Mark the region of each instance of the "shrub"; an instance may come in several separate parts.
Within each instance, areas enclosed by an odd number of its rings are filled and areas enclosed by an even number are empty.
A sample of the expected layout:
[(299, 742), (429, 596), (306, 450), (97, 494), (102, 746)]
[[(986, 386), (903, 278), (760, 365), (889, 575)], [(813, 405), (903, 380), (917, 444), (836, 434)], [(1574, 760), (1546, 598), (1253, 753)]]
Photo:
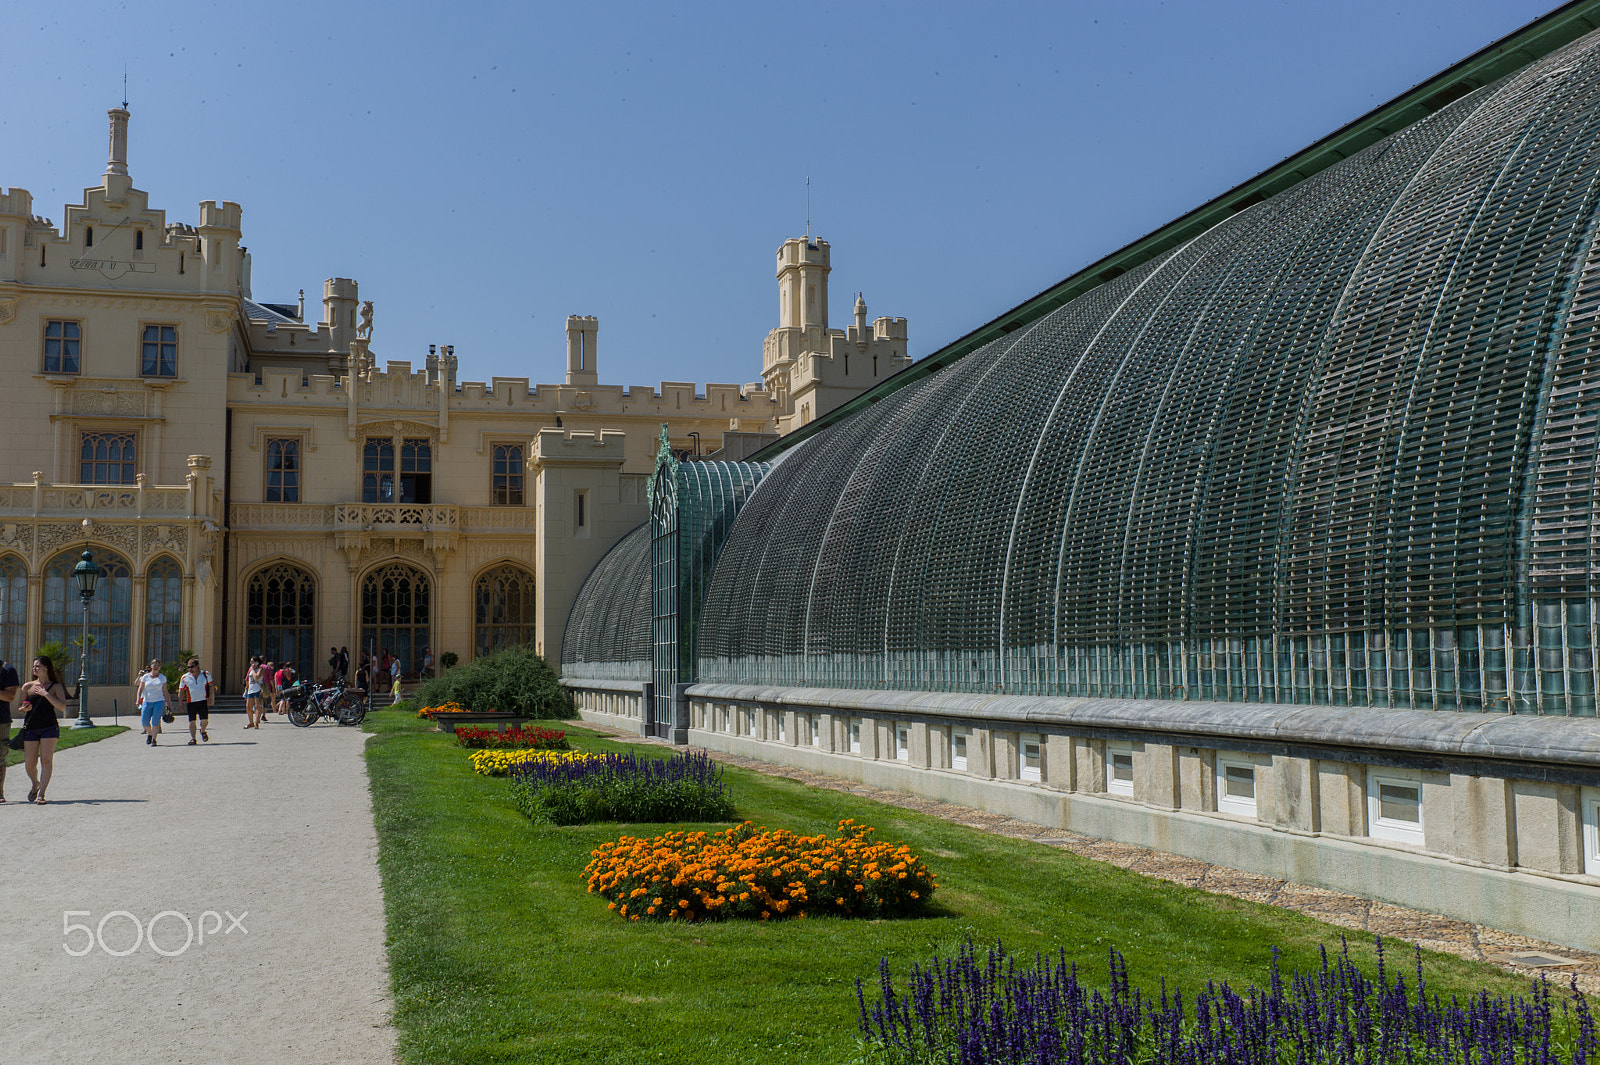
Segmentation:
[(1324, 949), (1320, 972), (1280, 977), (1275, 951), (1269, 986), (1237, 993), (1227, 984), (1210, 984), (1194, 998), (1191, 1014), (1181, 993), (1165, 988), (1156, 996), (1131, 988), (1124, 959), (1111, 949), (1109, 991), (1087, 990), (1063, 953), (1023, 969), (997, 944), (980, 963), (970, 941), (952, 959), (935, 957), (927, 968), (913, 965), (904, 991), (895, 988), (886, 958), (880, 964), (880, 1000), (868, 1007), (859, 979), (860, 1029), (876, 1061), (908, 1065), (954, 1061), (967, 1065), (1003, 1065), (1070, 1061), (1093, 1065), (1141, 1061), (1157, 1065), (1275, 1065), (1292, 1062), (1359, 1062), (1370, 1065), (1496, 1062), (1517, 1065), (1591, 1061), (1596, 1049), (1595, 1025), (1583, 996), (1573, 986), (1574, 1004), (1562, 1003), (1558, 1022), (1547, 981), (1535, 983), (1531, 997), (1490, 998), (1486, 990), (1464, 1004), (1427, 998), (1418, 949), (1414, 986), (1399, 972), (1389, 981), (1380, 939), (1376, 980), (1369, 980), (1351, 961), (1347, 947), (1331, 961)]
[(737, 815), (723, 780), (722, 768), (703, 752), (675, 754), (660, 760), (633, 754), (609, 754), (580, 761), (527, 763), (514, 770), (513, 794), (519, 808), (535, 822), (563, 825), (582, 824), (604, 821), (654, 822), (731, 820)]
[(769, 919), (827, 913), (847, 917), (890, 917), (913, 913), (925, 905), (935, 889), (935, 876), (907, 846), (872, 841), (873, 829), (844, 819), (838, 837), (800, 836), (786, 830), (755, 830), (748, 821), (717, 834), (673, 832), (649, 840), (625, 837), (591, 852), (593, 859), (585, 869), (589, 891), (610, 899), (610, 908), (629, 920), (698, 920), (735, 917)]
[(524, 716), (567, 720), (576, 716), (572, 699), (547, 661), (527, 647), (516, 647), (494, 653), (445, 671), (439, 676), (426, 681), (415, 690), (414, 697), (426, 707), (455, 702), (467, 710), (480, 712), (495, 709)]
[(489, 776), (505, 776), (518, 767), (534, 763), (597, 760), (603, 756), (570, 751), (549, 751), (525, 749), (521, 750), (476, 750), (468, 757), (476, 773)]
[(515, 728), (502, 731), (498, 730), (463, 726), (453, 730), (457, 745), (471, 749), (516, 750), (521, 749), (546, 750), (569, 750), (570, 746), (563, 731), (547, 729), (537, 726)]
[(459, 661), (459, 656), (454, 651), (445, 651), (440, 658), (441, 670), (448, 670), (454, 667)]

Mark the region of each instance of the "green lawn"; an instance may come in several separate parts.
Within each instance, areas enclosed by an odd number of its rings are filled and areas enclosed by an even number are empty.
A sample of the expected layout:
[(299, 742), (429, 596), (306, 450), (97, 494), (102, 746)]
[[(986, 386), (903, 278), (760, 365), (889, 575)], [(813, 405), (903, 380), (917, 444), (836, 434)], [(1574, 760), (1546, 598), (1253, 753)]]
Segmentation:
[[(367, 756), (375, 809), (401, 1056), (409, 1064), (504, 1062), (824, 1063), (857, 1060), (855, 980), (873, 984), (881, 956), (898, 970), (973, 938), (981, 945), (1000, 939), (1017, 956), (1063, 948), (1094, 977), (1103, 979), (1109, 946), (1125, 953), (1134, 983), (1196, 989), (1210, 979), (1264, 983), (1273, 946), (1282, 949), (1285, 969), (1315, 967), (1318, 945), (1338, 946), (1341, 930), (1294, 913), (1162, 882), (1040, 845), (991, 835), (861, 798), (730, 768), (727, 773), (740, 813), (759, 824), (805, 832), (830, 831), (846, 816), (877, 827), (880, 839), (909, 841), (939, 876), (935, 913), (918, 919), (868, 922), (826, 918), (765, 924), (727, 922), (683, 926), (624, 922), (586, 891), (581, 872), (593, 847), (620, 834), (654, 835), (668, 826), (606, 825), (560, 828), (533, 825), (514, 809), (506, 780), (475, 776), (451, 737), (404, 713), (369, 715)], [(1433, 988), (1447, 993), (1527, 987), (1493, 968), (1431, 954), (1426, 963)], [(627, 749), (569, 723), (544, 723), (565, 728), (577, 747), (600, 750)], [(1351, 933), (1359, 957), (1371, 957), (1369, 938)]]
[[(57, 747), (58, 752), (107, 738), (129, 730), (129, 726), (98, 726), (88, 729), (71, 729), (68, 722), (63, 722), (60, 738)], [(6, 763), (7, 767), (22, 764), (26, 753), (20, 750), (14, 751), (6, 749)], [(13, 735), (20, 726), (20, 717), (7, 732), (7, 736)]]

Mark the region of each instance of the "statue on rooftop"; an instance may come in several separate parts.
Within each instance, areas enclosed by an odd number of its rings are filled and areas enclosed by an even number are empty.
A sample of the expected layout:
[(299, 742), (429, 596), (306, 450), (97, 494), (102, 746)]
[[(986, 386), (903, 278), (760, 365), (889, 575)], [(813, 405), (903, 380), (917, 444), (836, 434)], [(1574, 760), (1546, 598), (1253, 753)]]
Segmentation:
[(369, 300), (362, 303), (360, 314), (360, 323), (356, 332), (357, 337), (361, 339), (370, 339), (373, 327), (373, 302)]

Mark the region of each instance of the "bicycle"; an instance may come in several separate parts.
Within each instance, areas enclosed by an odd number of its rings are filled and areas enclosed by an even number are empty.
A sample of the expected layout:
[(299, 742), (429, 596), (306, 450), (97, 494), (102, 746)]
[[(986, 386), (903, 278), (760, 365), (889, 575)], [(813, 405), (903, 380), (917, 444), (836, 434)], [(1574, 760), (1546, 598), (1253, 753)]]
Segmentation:
[(330, 687), (313, 689), (299, 683), (286, 691), (287, 704), (286, 711), (290, 722), (299, 727), (308, 727), (322, 717), (326, 717), (342, 726), (357, 726), (364, 720), (366, 705), (364, 694), (339, 683)]

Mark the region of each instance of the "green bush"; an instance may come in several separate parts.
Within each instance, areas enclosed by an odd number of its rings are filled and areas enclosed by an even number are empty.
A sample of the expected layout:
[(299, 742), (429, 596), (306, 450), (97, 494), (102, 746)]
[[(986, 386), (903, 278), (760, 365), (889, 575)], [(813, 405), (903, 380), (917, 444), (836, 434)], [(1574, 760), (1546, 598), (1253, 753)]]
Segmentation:
[(571, 697), (548, 662), (528, 647), (506, 649), (448, 670), (438, 677), (426, 681), (411, 696), (420, 706), (435, 706), (454, 701), (465, 709), (476, 712), (497, 711), (544, 719), (573, 719), (576, 713)]

